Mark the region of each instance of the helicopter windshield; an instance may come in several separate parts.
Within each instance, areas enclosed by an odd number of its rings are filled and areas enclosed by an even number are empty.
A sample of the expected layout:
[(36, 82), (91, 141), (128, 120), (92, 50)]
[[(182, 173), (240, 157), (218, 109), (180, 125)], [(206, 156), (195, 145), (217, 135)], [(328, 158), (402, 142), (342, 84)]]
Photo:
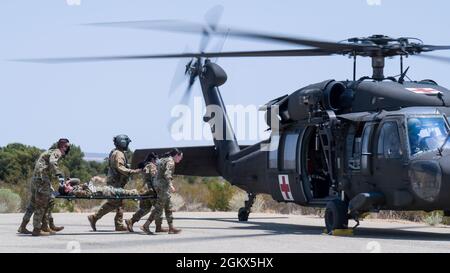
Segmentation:
[(414, 155), (423, 152), (431, 150), (440, 149), (443, 145), (447, 138), (449, 130), (443, 116), (433, 116), (431, 117), (415, 116), (413, 117), (409, 117), (407, 121), (408, 127), (408, 133), (409, 143), (411, 155)]

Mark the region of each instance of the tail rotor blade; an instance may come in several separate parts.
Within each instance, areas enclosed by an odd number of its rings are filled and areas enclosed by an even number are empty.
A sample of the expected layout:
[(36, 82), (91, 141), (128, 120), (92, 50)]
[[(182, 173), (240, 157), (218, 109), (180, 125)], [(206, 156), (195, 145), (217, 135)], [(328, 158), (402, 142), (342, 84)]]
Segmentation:
[(210, 29), (210, 30), (215, 31), (217, 28), (223, 14), (224, 9), (222, 5), (218, 5), (216, 6), (215, 6), (209, 10), (207, 12), (204, 17), (205, 20)]
[[(223, 36), (221, 38), (214, 47), (212, 51), (220, 53), (221, 52), (222, 52), (224, 45), (228, 37), (229, 29), (228, 32)], [(213, 60), (213, 62), (217, 63), (218, 59), (218, 57), (215, 57)]]
[(182, 59), (178, 62), (169, 90), (169, 95), (173, 94), (176, 89), (184, 82), (186, 78), (184, 73), (185, 71), (185, 66), (186, 60)]
[(210, 33), (209, 32), (206, 28), (202, 30), (201, 38), (199, 46), (199, 52), (204, 52), (208, 45), (210, 37)]
[(190, 80), (186, 89), (181, 100), (181, 104), (185, 104), (188, 105), (190, 97), (191, 97), (192, 89), (193, 86), (195, 82), (196, 77), (192, 77)]
[(211, 32), (213, 32), (217, 29), (218, 25), (223, 13), (224, 8), (220, 5), (217, 5), (207, 11), (204, 17), (206, 24), (203, 28), (202, 31), (202, 36), (200, 42), (199, 50), (200, 52), (204, 52), (208, 46), (211, 34)]
[[(169, 91), (169, 95), (173, 94), (176, 89), (184, 82), (185, 82), (186, 78), (185, 73), (186, 75), (186, 63), (188, 59), (180, 59), (177, 64), (176, 68), (171, 84)], [(184, 50), (184, 52), (189, 52), (189, 48), (187, 45)]]

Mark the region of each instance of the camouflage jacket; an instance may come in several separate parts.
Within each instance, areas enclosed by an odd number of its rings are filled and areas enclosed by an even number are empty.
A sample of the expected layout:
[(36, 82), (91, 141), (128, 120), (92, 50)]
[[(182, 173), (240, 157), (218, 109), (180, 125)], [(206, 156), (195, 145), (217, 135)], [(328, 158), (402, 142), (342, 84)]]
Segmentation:
[(148, 189), (152, 189), (153, 187), (153, 181), (155, 181), (157, 174), (158, 170), (157, 169), (157, 164), (153, 163), (154, 162), (150, 162), (144, 166), (144, 181)]
[(39, 157), (35, 165), (33, 173), (33, 179), (51, 179), (55, 177), (53, 176), (59, 175), (63, 175), (63, 173), (60, 169), (58, 165), (59, 160), (62, 158), (62, 152), (58, 149), (51, 149), (42, 153)]
[(128, 162), (126, 156), (124, 152), (117, 149), (111, 151), (109, 158), (109, 166), (107, 178), (107, 184), (114, 187), (118, 187), (122, 188), (128, 183), (129, 177), (133, 174), (138, 173), (138, 170), (133, 170), (128, 167)]
[(156, 179), (154, 183), (155, 187), (156, 187), (164, 191), (169, 189), (172, 184), (174, 171), (175, 171), (175, 163), (172, 157), (168, 156), (170, 157), (165, 157), (159, 160), (158, 165)]

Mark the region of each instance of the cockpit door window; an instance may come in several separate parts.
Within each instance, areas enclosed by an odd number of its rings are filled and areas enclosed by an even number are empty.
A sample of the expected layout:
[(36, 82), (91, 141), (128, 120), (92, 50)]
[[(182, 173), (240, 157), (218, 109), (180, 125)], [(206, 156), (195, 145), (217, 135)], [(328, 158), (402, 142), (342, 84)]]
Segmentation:
[(410, 116), (407, 120), (408, 134), (409, 146), (410, 150), (410, 154), (413, 155), (423, 152), (439, 149), (443, 145), (449, 131), (447, 124), (443, 116)]
[(372, 170), (372, 150), (371, 148), (372, 144), (371, 138), (376, 124), (374, 123), (367, 123), (365, 126), (363, 133), (361, 145), (361, 173), (364, 175), (370, 175)]
[(393, 159), (402, 158), (403, 154), (397, 122), (393, 121), (388, 121), (383, 124), (379, 135), (377, 148), (377, 152), (378, 156), (381, 156), (387, 159)]

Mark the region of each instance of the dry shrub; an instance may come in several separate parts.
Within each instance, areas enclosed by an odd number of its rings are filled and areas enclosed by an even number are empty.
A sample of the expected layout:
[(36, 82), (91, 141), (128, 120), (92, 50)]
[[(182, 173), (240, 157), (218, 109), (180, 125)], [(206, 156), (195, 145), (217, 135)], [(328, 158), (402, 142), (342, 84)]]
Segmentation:
[(199, 179), (198, 179), (192, 183), (187, 183), (184, 179), (180, 178), (176, 178), (173, 185), (177, 188), (177, 192), (183, 199), (185, 204), (182, 210), (192, 211), (196, 208), (200, 209), (206, 208), (208, 200), (209, 192), (207, 185)]
[(14, 213), (19, 211), (21, 203), (21, 199), (19, 195), (9, 189), (0, 189), (0, 213)]
[(240, 208), (244, 206), (244, 203), (247, 199), (247, 194), (242, 190), (236, 190), (229, 202), (229, 207), (231, 211), (236, 211), (236, 213), (239, 209)]

